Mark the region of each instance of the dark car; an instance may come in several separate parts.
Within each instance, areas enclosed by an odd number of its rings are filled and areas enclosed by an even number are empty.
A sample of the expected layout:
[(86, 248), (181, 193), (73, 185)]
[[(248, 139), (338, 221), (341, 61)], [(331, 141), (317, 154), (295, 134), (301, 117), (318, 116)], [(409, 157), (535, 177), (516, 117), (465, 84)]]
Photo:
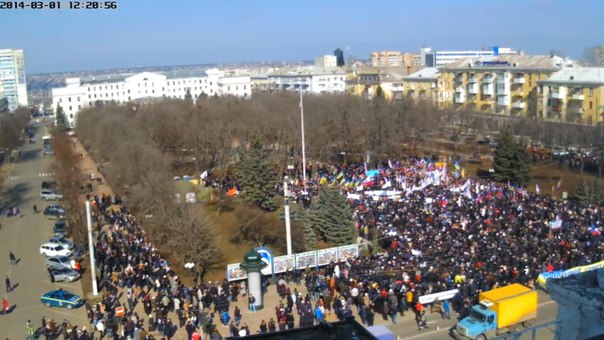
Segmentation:
[(67, 234), (67, 222), (63, 219), (58, 219), (55, 223), (53, 227), (53, 231), (56, 237), (57, 236), (66, 236)]
[(47, 218), (52, 219), (62, 219), (64, 218), (65, 210), (59, 206), (57, 205), (53, 205), (45, 208), (43, 215), (47, 217)]
[(51, 190), (56, 188), (56, 181), (52, 180), (47, 180), (49, 181), (43, 181), (41, 185), (42, 189), (49, 189)]

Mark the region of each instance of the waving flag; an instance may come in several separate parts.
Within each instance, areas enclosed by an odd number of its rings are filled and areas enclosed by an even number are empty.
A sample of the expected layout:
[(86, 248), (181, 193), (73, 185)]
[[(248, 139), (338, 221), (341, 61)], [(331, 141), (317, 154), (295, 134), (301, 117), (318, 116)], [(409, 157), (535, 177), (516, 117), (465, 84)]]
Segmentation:
[(601, 231), (599, 227), (598, 227), (594, 224), (592, 224), (589, 228), (588, 226), (588, 230), (593, 236), (597, 236), (601, 235)]
[(551, 222), (550, 223), (549, 225), (551, 229), (560, 229), (562, 226), (563, 221), (562, 220), (560, 216), (561, 215), (557, 215), (555, 220)]

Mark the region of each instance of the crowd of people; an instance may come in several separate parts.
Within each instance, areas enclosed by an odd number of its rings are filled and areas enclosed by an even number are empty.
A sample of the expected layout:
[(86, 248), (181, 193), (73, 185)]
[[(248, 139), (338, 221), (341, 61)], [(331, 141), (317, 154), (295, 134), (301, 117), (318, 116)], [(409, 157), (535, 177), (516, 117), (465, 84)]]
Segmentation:
[[(598, 206), (581, 207), (572, 202), (534, 194), (508, 184), (460, 176), (459, 172), (446, 171), (446, 166), (426, 159), (417, 159), (404, 162), (389, 162), (372, 169), (363, 164), (323, 166), (308, 171), (309, 177), (305, 184), (300, 178), (292, 180), (290, 188), (295, 202), (310, 204), (322, 185), (338, 186), (354, 208), (353, 218), (360, 237), (377, 241), (381, 249), (370, 249), (370, 255), (331, 264), (325, 267), (291, 270), (280, 276), (274, 286), (281, 300), (275, 308), (275, 316), (261, 321), (258, 330), (250, 330), (236, 302), (240, 298), (249, 299), (244, 282), (199, 282), (191, 287), (185, 286), (145, 233), (142, 227), (123, 205), (119, 198), (104, 195), (92, 197), (97, 234), (95, 253), (100, 275), (98, 279), (102, 298), (98, 303), (86, 305), (91, 330), (63, 327), (67, 339), (88, 339), (81, 334), (95, 334), (109, 338), (153, 339), (152, 332), (164, 339), (172, 339), (178, 329), (185, 328), (188, 338), (221, 339), (220, 324), (225, 335), (236, 336), (309, 326), (324, 321), (330, 314), (341, 321), (354, 316), (368, 326), (373, 325), (376, 313), (392, 323), (407, 312), (413, 311), (419, 330), (426, 328), (429, 312), (436, 310), (441, 318), (450, 318), (453, 310), (461, 316), (467, 315), (472, 304), (476, 303), (480, 292), (517, 282), (532, 287), (539, 273), (570, 268), (600, 261), (604, 252), (600, 230), (603, 213)], [(451, 301), (436, 301), (429, 307), (418, 302), (420, 296), (452, 289), (459, 291)], [(236, 184), (231, 178), (225, 188)]]
[[(501, 183), (475, 178), (463, 178), (458, 163), (455, 170), (447, 172), (445, 162), (433, 162), (428, 159), (414, 159), (404, 162), (389, 162), (372, 169), (362, 164), (309, 167), (306, 184), (298, 175), (290, 187), (295, 199), (300, 202), (318, 194), (321, 185), (338, 186), (355, 210), (353, 216), (359, 235), (370, 240), (376, 239), (384, 251), (372, 252), (371, 256), (350, 260), (347, 266), (349, 270), (341, 282), (350, 282), (339, 293), (344, 295), (356, 288), (355, 296), (367, 294), (374, 311), (395, 321), (394, 307), (400, 312), (417, 304), (417, 296), (458, 288), (459, 293), (452, 301), (451, 308), (462, 315), (469, 313), (469, 307), (477, 301), (480, 292), (517, 282), (532, 287), (540, 273), (566, 269), (603, 260), (604, 248), (601, 234), (603, 211), (599, 206), (580, 206), (574, 202), (531, 193), (508, 183)], [(421, 321), (421, 308), (417, 307), (419, 325)]]

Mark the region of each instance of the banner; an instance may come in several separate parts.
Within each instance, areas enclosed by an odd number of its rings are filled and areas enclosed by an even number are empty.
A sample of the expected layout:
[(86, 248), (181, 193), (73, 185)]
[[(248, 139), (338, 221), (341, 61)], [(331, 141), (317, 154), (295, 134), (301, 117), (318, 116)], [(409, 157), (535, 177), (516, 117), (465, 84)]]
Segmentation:
[(418, 301), (422, 304), (426, 304), (434, 302), (438, 297), (439, 302), (440, 301), (451, 299), (458, 293), (458, 289), (452, 289), (454, 290), (450, 290), (442, 292), (420, 296)]
[[(283, 273), (290, 269), (302, 270), (308, 267), (314, 267), (328, 265), (331, 261), (336, 262), (345, 260), (351, 258), (355, 258), (359, 256), (359, 248), (357, 244), (343, 246), (311, 251), (292, 255), (286, 255), (277, 257), (273, 257), (269, 249), (261, 247), (255, 249), (262, 257), (262, 261), (268, 264), (261, 272), (264, 275)], [(240, 263), (228, 264), (226, 276), (228, 281), (247, 279), (247, 273), (239, 267)]]
[(339, 248), (335, 247), (333, 248), (323, 249), (317, 251), (317, 262), (319, 266), (326, 265), (327, 265), (332, 262), (337, 262), (338, 256), (338, 249)]
[(293, 255), (285, 255), (283, 256), (275, 257), (273, 260), (274, 269), (274, 273), (283, 273), (287, 271), (288, 269), (290, 270), (294, 270), (295, 268), (295, 256)]
[(359, 249), (357, 244), (352, 245), (342, 246), (338, 247), (338, 257), (340, 261), (352, 258), (354, 258), (358, 257), (359, 253)]
[(547, 283), (547, 280), (551, 279), (555, 279), (567, 277), (581, 273), (599, 269), (604, 268), (604, 261), (601, 261), (590, 265), (582, 266), (575, 267), (564, 271), (558, 271), (543, 273), (538, 276), (537, 280), (540, 285), (545, 288)]
[(304, 269), (308, 267), (310, 268), (312, 267), (316, 267), (317, 264), (316, 251), (310, 251), (308, 252), (300, 253), (295, 255), (296, 261), (296, 268), (299, 269)]
[(227, 265), (227, 280), (230, 281), (245, 279), (247, 278), (247, 272), (244, 270), (240, 268), (240, 263), (235, 263), (237, 264), (231, 264)]

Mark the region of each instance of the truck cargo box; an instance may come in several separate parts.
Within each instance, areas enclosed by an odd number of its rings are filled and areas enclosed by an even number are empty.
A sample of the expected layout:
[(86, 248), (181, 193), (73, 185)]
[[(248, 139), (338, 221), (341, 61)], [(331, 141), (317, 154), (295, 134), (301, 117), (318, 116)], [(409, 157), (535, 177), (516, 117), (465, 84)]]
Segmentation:
[(536, 318), (538, 301), (537, 292), (520, 284), (513, 284), (508, 286), (480, 293), (479, 298), (480, 303), (497, 313), (497, 329), (510, 326), (520, 322)]

